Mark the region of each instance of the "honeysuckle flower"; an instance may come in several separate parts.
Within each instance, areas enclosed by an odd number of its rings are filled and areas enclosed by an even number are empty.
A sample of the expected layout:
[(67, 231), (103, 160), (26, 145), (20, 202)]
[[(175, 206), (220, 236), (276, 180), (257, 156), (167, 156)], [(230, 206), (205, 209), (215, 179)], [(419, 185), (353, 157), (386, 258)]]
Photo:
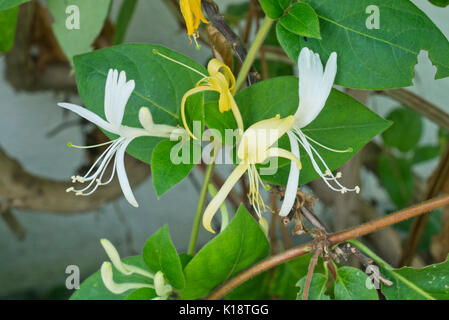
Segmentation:
[[(59, 106), (70, 110), (100, 127), (105, 130), (118, 136), (117, 138), (108, 142), (91, 146), (76, 146), (71, 143), (67, 144), (72, 147), (81, 148), (91, 148), (100, 146), (109, 145), (84, 176), (72, 176), (72, 182), (86, 183), (88, 185), (83, 188), (78, 189), (71, 187), (66, 190), (68, 192), (75, 192), (76, 195), (86, 196), (92, 194), (99, 186), (109, 184), (114, 177), (116, 171), (122, 191), (127, 201), (135, 207), (139, 206), (132, 192), (126, 173), (124, 163), (124, 157), (125, 151), (130, 142), (136, 138), (142, 136), (169, 137), (172, 132), (178, 130), (184, 130), (173, 126), (154, 124), (152, 119), (150, 110), (146, 107), (142, 107), (139, 112), (139, 118), (143, 128), (136, 128), (127, 126), (122, 124), (125, 108), (129, 98), (135, 87), (134, 80), (126, 81), (126, 75), (124, 71), (119, 74), (117, 70), (109, 69), (105, 87), (104, 110), (106, 120), (83, 107), (69, 103), (58, 103)], [(107, 180), (103, 181), (103, 178), (108, 166), (113, 161), (113, 167), (111, 175)]]
[[(108, 290), (116, 294), (120, 294), (132, 289), (149, 288), (155, 289), (157, 297), (153, 299), (166, 299), (172, 293), (172, 287), (165, 283), (163, 272), (159, 271), (155, 274), (154, 274), (136, 266), (123, 263), (120, 258), (119, 254), (116, 249), (108, 239), (101, 239), (100, 241), (111, 262), (103, 262), (100, 271), (103, 283)], [(123, 283), (116, 283), (113, 279), (113, 275), (112, 264), (121, 273), (128, 276), (134, 274), (139, 274), (142, 276), (152, 280), (154, 284), (144, 283), (129, 282)]]
[(248, 170), (249, 184), (249, 192), (248, 194), (249, 202), (253, 207), (259, 218), (262, 218), (262, 211), (266, 211), (266, 206), (260, 194), (259, 189), (260, 183), (264, 187), (263, 183), (256, 168), (256, 164), (261, 164), (271, 157), (282, 157), (294, 161), (300, 170), (301, 164), (298, 158), (288, 151), (280, 148), (271, 146), (290, 129), (291, 129), (294, 123), (294, 117), (290, 116), (281, 119), (278, 114), (276, 117), (260, 121), (252, 125), (244, 132), (239, 145), (237, 155), (240, 162), (230, 175), (218, 192), (208, 205), (203, 215), (203, 225), (210, 232), (215, 233), (211, 226), (211, 222), (213, 217), (233, 187), (244, 173)]
[(187, 29), (187, 33), (190, 39), (194, 38), (197, 48), (200, 48), (197, 42), (198, 34), (197, 30), (199, 26), (201, 21), (205, 23), (209, 23), (204, 16), (201, 7), (201, 0), (180, 0), (180, 6), (182, 14), (184, 18)]
[(214, 58), (209, 61), (207, 68), (209, 75), (206, 75), (199, 71), (188, 66), (165, 55), (154, 49), (153, 52), (169, 60), (185, 67), (204, 77), (196, 83), (194, 88), (187, 91), (184, 95), (181, 102), (181, 116), (185, 129), (192, 138), (197, 139), (190, 130), (186, 120), (185, 110), (187, 98), (192, 95), (200, 92), (209, 91), (214, 91), (219, 93), (219, 99), (218, 103), (220, 112), (223, 113), (230, 110), (232, 111), (240, 133), (243, 133), (243, 121), (238, 107), (234, 99), (235, 89), (235, 78), (229, 67), (219, 60)]
[(199, 92), (210, 91), (214, 91), (219, 93), (219, 99), (218, 104), (220, 113), (223, 113), (230, 110), (232, 111), (239, 130), (243, 133), (243, 121), (239, 110), (234, 98), (235, 90), (235, 78), (229, 67), (219, 60), (214, 58), (209, 61), (207, 68), (210, 76), (203, 75), (203, 77), (195, 86), (195, 87), (186, 92), (183, 97), (181, 103), (181, 112), (183, 123), (188, 133), (194, 138), (195, 138), (190, 131), (186, 122), (185, 111), (185, 105), (188, 97)]
[[(345, 150), (338, 150), (327, 147), (314, 140), (303, 133), (301, 129), (305, 127), (315, 119), (324, 107), (332, 88), (337, 70), (337, 54), (332, 52), (326, 64), (324, 71), (319, 55), (306, 48), (302, 48), (298, 59), (299, 81), (299, 105), (294, 117), (295, 118), (293, 127), (287, 134), (289, 138), (292, 153), (299, 158), (299, 147), (298, 143), (303, 147), (310, 159), (313, 167), (330, 189), (343, 193), (350, 191), (360, 192), (360, 187), (348, 188), (344, 187), (338, 180), (341, 176), (341, 172), (334, 175), (316, 149), (310, 142), (333, 152), (352, 152), (352, 147)], [(292, 161), (284, 199), (279, 215), (283, 216), (287, 216), (292, 209), (296, 196), (300, 171)], [(317, 162), (316, 157), (320, 165)]]

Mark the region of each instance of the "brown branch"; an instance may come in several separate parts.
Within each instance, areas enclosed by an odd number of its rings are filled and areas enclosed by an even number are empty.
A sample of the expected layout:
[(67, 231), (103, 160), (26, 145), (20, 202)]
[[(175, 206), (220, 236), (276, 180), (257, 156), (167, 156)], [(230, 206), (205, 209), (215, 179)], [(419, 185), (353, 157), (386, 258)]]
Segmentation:
[(23, 240), (25, 236), (26, 232), (25, 229), (21, 223), (17, 219), (12, 212), (9, 207), (8, 207), (4, 204), (0, 205), (0, 210), (1, 216), (4, 221), (16, 237), (19, 240)]
[(404, 89), (393, 89), (391, 90), (381, 91), (377, 91), (377, 93), (390, 97), (397, 101), (414, 110), (435, 123), (441, 127), (449, 131), (449, 114), (444, 111), (438, 107), (408, 90)]
[[(37, 176), (26, 172), (18, 161), (9, 157), (4, 151), (0, 149), (0, 198), (9, 206), (15, 208), (43, 212), (72, 214), (94, 210), (106, 203), (122, 196), (122, 192), (119, 184), (116, 179), (107, 186), (99, 188), (95, 193), (88, 197), (76, 196), (72, 193), (65, 192), (66, 189), (72, 186), (71, 181), (64, 182)], [(147, 178), (150, 172), (149, 166), (142, 163), (134, 158), (126, 156), (127, 173), (132, 186), (138, 185)]]
[(322, 251), (322, 249), (317, 249), (313, 255), (311, 259), (308, 267), (308, 271), (306, 280), (303, 291), (302, 300), (307, 300), (312, 279), (314, 271), (318, 261), (318, 259)]
[[(246, 49), (244, 45), (238, 36), (226, 23), (222, 14), (220, 14), (219, 9), (217, 5), (214, 1), (210, 0), (202, 0), (201, 2), (203, 10), (205, 11), (210, 21), (217, 30), (225, 37), (228, 42), (230, 46), (234, 51), (237, 57), (241, 63), (246, 59), (247, 53)], [(248, 74), (248, 84), (250, 85), (254, 84), (257, 80), (257, 73), (253, 66)]]
[[(389, 215), (373, 221), (329, 236), (328, 241), (330, 246), (355, 238), (360, 237), (380, 229), (433, 210), (437, 208), (449, 205), (449, 195), (445, 195), (422, 203), (399, 211)], [(231, 279), (209, 295), (206, 299), (213, 300), (219, 299), (241, 284), (264, 271), (272, 268), (285, 262), (310, 252), (313, 246), (312, 242), (290, 249), (276, 255), (270, 257), (252, 266)]]

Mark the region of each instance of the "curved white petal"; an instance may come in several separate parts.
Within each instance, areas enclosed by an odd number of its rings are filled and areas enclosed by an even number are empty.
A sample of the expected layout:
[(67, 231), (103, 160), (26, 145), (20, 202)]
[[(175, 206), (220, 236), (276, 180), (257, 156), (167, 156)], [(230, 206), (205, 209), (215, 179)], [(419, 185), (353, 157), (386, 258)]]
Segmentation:
[(58, 103), (58, 106), (70, 110), (89, 121), (104, 129), (105, 130), (115, 134), (119, 134), (119, 127), (112, 124), (106, 121), (96, 114), (85, 108), (74, 104), (68, 103)]
[(303, 48), (300, 53), (298, 60), (299, 82), (299, 104), (298, 109), (295, 115), (295, 127), (300, 128), (304, 127), (314, 120), (321, 111), (325, 104), (333, 85), (337, 69), (337, 54), (332, 52), (326, 64), (326, 68), (323, 74), (323, 67), (319, 55), (314, 53), (307, 48)]
[(154, 285), (156, 293), (159, 297), (164, 298), (164, 299), (171, 294), (172, 290), (172, 286), (167, 284), (165, 284), (164, 274), (160, 271), (159, 271), (155, 274), (154, 279)]
[(126, 264), (121, 261), (118, 251), (116, 249), (110, 241), (106, 239), (101, 239), (100, 241), (105, 251), (115, 268), (120, 272), (126, 275), (130, 275), (136, 273), (137, 273), (149, 278), (153, 278), (154, 276), (153, 274), (145, 270), (135, 266)]
[(141, 107), (139, 111), (139, 119), (140, 123), (144, 129), (148, 131), (152, 131), (154, 124), (153, 118), (151, 112), (149, 108), (145, 107)]
[(105, 87), (105, 103), (104, 108), (106, 119), (113, 124), (119, 126), (121, 125), (126, 105), (135, 86), (134, 80), (126, 81), (126, 73), (122, 70), (119, 75), (117, 70), (110, 69), (108, 75)]
[[(160, 124), (155, 124), (151, 113), (150, 109), (146, 107), (141, 107), (139, 111), (139, 120), (142, 126), (147, 132), (148, 135), (156, 136), (161, 137), (165, 137), (169, 138), (172, 132), (178, 128), (170, 125)], [(176, 130), (181, 133), (184, 129), (180, 130)]]
[(101, 277), (106, 288), (110, 291), (116, 294), (120, 294), (127, 291), (132, 289), (145, 288), (154, 288), (154, 286), (149, 284), (141, 283), (115, 283), (113, 279), (112, 265), (108, 262), (103, 262), (101, 269)]
[(124, 195), (127, 201), (134, 207), (138, 207), (138, 204), (134, 196), (128, 180), (126, 172), (124, 163), (124, 159), (125, 151), (127, 147), (132, 140), (130, 139), (124, 143), (118, 150), (116, 155), (115, 162), (118, 177), (121, 188)]
[[(284, 198), (279, 214), (281, 216), (287, 216), (291, 210), (294, 204), (296, 197), (298, 187), (300, 171), (294, 161), (291, 162), (290, 170)], [(298, 159), (300, 158), (299, 147), (298, 143), (294, 134), (290, 130), (287, 134), (289, 138), (291, 147), (291, 151)]]
[(205, 229), (212, 233), (215, 233), (211, 226), (211, 222), (215, 214), (221, 205), (225, 200), (227, 196), (231, 190), (248, 168), (248, 164), (241, 162), (233, 171), (229, 176), (221, 188), (216, 195), (210, 202), (206, 208), (204, 212), (202, 222), (203, 220), (203, 225)]
[(125, 267), (120, 258), (119, 254), (116, 249), (110, 241), (106, 239), (101, 239), (100, 241), (105, 251), (112, 263), (115, 267), (117, 270), (126, 275), (129, 275), (133, 273)]

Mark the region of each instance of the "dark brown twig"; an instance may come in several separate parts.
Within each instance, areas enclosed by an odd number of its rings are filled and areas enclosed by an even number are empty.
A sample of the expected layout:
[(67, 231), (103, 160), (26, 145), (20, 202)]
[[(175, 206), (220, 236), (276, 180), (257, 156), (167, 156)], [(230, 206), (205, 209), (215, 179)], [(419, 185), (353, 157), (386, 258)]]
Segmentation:
[(311, 259), (308, 267), (308, 271), (306, 280), (303, 291), (302, 300), (307, 300), (310, 287), (314, 271), (318, 261), (318, 259), (322, 251), (322, 248), (317, 248), (319, 249), (316, 249), (314, 254)]
[[(222, 14), (220, 14), (219, 9), (217, 5), (214, 1), (210, 0), (202, 0), (201, 2), (203, 10), (205, 11), (208, 18), (215, 28), (225, 37), (228, 42), (230, 46), (234, 51), (237, 57), (241, 63), (246, 59), (247, 53), (246, 49), (243, 43), (238, 36), (226, 23)], [(253, 67), (248, 74), (248, 84), (250, 85), (254, 84), (257, 80), (257, 76), (258, 74)]]
[(438, 107), (408, 90), (404, 89), (391, 89), (393, 90), (377, 91), (377, 93), (387, 96), (397, 101), (414, 110), (435, 123), (441, 127), (449, 131), (449, 114), (444, 111)]

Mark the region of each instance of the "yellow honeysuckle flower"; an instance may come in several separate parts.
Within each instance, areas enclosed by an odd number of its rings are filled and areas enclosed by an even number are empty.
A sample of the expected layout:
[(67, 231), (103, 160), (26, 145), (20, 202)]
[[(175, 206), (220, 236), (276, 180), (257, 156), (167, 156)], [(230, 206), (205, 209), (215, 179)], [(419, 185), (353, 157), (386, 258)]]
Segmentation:
[(263, 184), (255, 165), (262, 163), (267, 159), (271, 157), (282, 157), (296, 162), (298, 168), (301, 169), (301, 161), (289, 151), (272, 146), (276, 141), (292, 128), (295, 119), (293, 115), (281, 119), (278, 114), (276, 117), (260, 121), (252, 125), (244, 132), (238, 149), (237, 156), (241, 161), (230, 175), (216, 195), (207, 206), (203, 215), (203, 225), (210, 232), (215, 233), (211, 226), (211, 222), (215, 214), (233, 187), (244, 173), (248, 170), (249, 184), (249, 201), (260, 218), (262, 217), (260, 212), (265, 211), (266, 206), (264, 203), (259, 191), (259, 184)]
[(201, 21), (205, 23), (209, 23), (204, 16), (201, 7), (201, 0), (180, 0), (180, 5), (181, 11), (185, 21), (189, 38), (193, 37), (194, 40), (198, 48), (197, 40), (198, 36), (197, 30), (199, 26)]
[(219, 93), (219, 111), (222, 113), (231, 110), (233, 113), (239, 129), (243, 132), (243, 121), (239, 110), (234, 98), (235, 88), (235, 78), (229, 67), (217, 59), (213, 58), (208, 64), (208, 70), (209, 76), (204, 75), (204, 78), (197, 82), (194, 88), (186, 92), (183, 97), (181, 103), (181, 114), (183, 123), (186, 130), (193, 138), (195, 138), (189, 129), (186, 121), (185, 112), (185, 105), (188, 97), (196, 93), (206, 91), (214, 91)]
[(229, 67), (219, 60), (214, 58), (209, 61), (207, 68), (209, 75), (206, 75), (199, 71), (187, 65), (165, 55), (155, 49), (152, 52), (164, 58), (180, 65), (204, 77), (196, 83), (194, 88), (187, 91), (184, 95), (181, 102), (181, 113), (182, 121), (186, 131), (192, 138), (197, 139), (190, 130), (187, 123), (185, 112), (186, 102), (189, 96), (205, 91), (214, 91), (219, 93), (219, 111), (222, 113), (230, 110), (232, 111), (240, 133), (243, 133), (243, 120), (234, 98), (235, 90), (235, 78)]

